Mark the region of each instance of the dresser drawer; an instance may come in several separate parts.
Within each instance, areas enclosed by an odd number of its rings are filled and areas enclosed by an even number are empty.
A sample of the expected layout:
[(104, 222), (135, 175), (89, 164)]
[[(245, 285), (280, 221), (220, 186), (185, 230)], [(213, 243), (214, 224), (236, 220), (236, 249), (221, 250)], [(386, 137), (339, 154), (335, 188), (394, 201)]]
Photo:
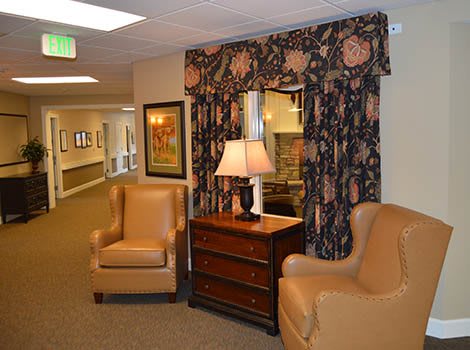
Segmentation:
[(30, 195), (27, 198), (27, 206), (28, 210), (32, 210), (41, 208), (42, 207), (47, 205), (48, 199), (48, 192), (41, 192), (41, 193)]
[(197, 246), (231, 254), (267, 261), (268, 259), (268, 248), (267, 241), (252, 239), (245, 237), (231, 235), (212, 231), (195, 228), (194, 231), (194, 244)]
[(27, 179), (25, 182), (25, 188), (26, 192), (41, 192), (39, 191), (47, 190), (47, 177), (45, 176), (38, 176), (40, 177), (35, 177)]
[(267, 265), (263, 266), (255, 265), (232, 260), (195, 251), (194, 255), (195, 257), (195, 261), (194, 265), (196, 269), (206, 272), (252, 284), (264, 287), (269, 287), (269, 273)]
[(260, 312), (266, 314), (270, 314), (270, 308), (269, 295), (263, 293), (246, 287), (238, 286), (222, 281), (199, 275), (194, 275), (195, 281), (195, 291), (200, 294), (207, 296), (216, 298), (242, 307)]

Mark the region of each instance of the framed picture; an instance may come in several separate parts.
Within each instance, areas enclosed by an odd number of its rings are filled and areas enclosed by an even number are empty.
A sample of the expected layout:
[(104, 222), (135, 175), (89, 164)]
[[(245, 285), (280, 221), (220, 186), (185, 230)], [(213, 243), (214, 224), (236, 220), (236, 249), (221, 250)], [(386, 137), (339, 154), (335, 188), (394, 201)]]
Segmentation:
[(75, 147), (77, 148), (81, 148), (82, 146), (82, 139), (81, 132), (76, 132), (74, 133), (75, 141)]
[(86, 131), (81, 131), (81, 146), (82, 148), (86, 148), (87, 146), (87, 135)]
[(98, 148), (102, 148), (102, 132), (103, 131), (99, 130), (97, 132), (97, 146)]
[(60, 130), (60, 148), (61, 152), (66, 152), (67, 150), (68, 152), (67, 130)]
[(86, 143), (87, 147), (91, 147), (92, 145), (92, 134), (91, 132), (87, 132), (86, 135)]
[(185, 142), (184, 138), (185, 134), (184, 118), (184, 101), (177, 101), (164, 103), (144, 104), (144, 124), (145, 146), (146, 176), (152, 176), (178, 178), (186, 178)]

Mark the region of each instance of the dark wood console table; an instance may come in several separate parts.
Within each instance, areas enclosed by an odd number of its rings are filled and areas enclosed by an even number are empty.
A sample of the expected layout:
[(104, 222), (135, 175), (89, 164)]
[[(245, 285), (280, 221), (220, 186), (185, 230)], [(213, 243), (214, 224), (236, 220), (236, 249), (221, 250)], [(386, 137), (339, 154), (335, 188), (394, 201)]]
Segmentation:
[(30, 212), (40, 209), (45, 207), (47, 212), (49, 212), (49, 203), (47, 179), (47, 172), (41, 172), (36, 174), (28, 173), (24, 173), (0, 178), (0, 186), (1, 206), (2, 222), (6, 224), (6, 218), (7, 214), (22, 214), (26, 224), (28, 221)]
[(253, 323), (266, 329), (268, 334), (274, 335), (278, 333), (277, 303), (278, 299), (278, 280), (281, 276), (281, 266), (285, 257), (291, 253), (304, 253), (304, 222), (295, 219), (266, 216), (262, 215), (260, 221), (246, 222), (236, 220), (231, 213), (219, 213), (190, 220), (191, 257), (192, 273), (192, 295), (187, 302), (190, 307), (202, 306)]

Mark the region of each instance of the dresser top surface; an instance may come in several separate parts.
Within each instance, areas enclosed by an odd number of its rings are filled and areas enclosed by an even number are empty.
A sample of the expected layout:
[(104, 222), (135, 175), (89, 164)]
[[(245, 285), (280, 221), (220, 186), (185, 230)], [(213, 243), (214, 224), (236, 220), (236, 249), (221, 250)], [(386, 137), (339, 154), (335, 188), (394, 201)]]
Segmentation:
[(0, 177), (0, 179), (22, 179), (35, 177), (42, 176), (43, 176), (48, 173), (46, 172), (42, 172), (34, 173), (29, 172), (25, 173), (21, 173), (13, 175), (8, 176)]
[(220, 212), (205, 216), (194, 218), (190, 220), (191, 225), (209, 227), (219, 229), (228, 230), (262, 236), (270, 236), (284, 232), (293, 229), (301, 229), (303, 226), (303, 221), (299, 219), (284, 217), (286, 218), (261, 215), (260, 220), (254, 221), (241, 221), (235, 219), (235, 214), (228, 212)]

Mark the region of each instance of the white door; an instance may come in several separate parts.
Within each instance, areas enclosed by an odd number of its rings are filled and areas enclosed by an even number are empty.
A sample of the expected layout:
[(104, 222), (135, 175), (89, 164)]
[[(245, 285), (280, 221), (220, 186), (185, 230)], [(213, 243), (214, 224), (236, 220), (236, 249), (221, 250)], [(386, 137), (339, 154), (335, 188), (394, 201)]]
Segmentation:
[(104, 146), (105, 166), (105, 174), (106, 178), (111, 178), (112, 174), (110, 144), (109, 124), (107, 123), (103, 123), (103, 130)]
[(116, 124), (115, 135), (116, 153), (117, 173), (121, 173), (124, 171), (123, 164), (123, 156), (124, 150), (123, 139), (122, 134), (123, 136), (123, 126), (121, 122), (117, 122)]

